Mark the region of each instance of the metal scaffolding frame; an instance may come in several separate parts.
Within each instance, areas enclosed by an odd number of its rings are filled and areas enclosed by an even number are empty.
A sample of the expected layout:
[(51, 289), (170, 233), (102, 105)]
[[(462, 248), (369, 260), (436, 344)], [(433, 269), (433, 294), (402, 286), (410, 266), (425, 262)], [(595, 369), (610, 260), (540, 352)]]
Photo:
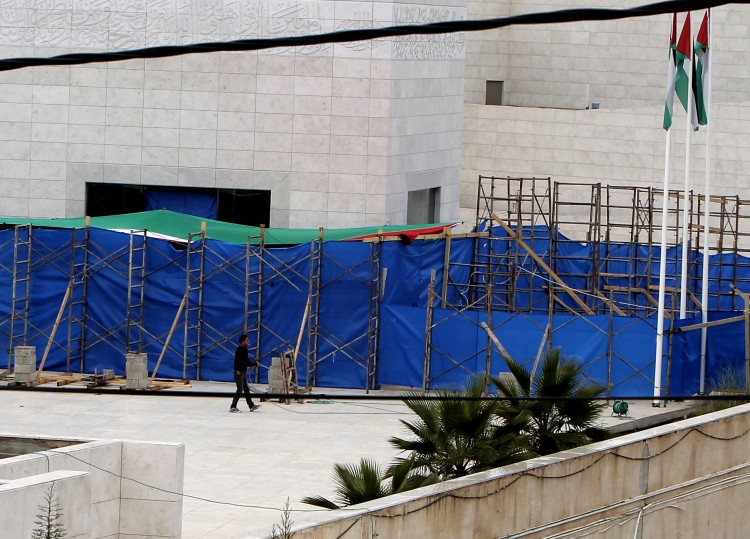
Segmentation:
[[(486, 312), (488, 332), (486, 374), (490, 374), (491, 337), (514, 317), (521, 316), (536, 324), (528, 315), (547, 313), (547, 328), (539, 327), (545, 340), (534, 361), (538, 362), (542, 348), (554, 345), (553, 315), (560, 312), (575, 315), (607, 314), (610, 321), (605, 333), (609, 343), (607, 357), (591, 358), (587, 364), (606, 360), (609, 383), (613, 360), (626, 361), (612, 346), (613, 338), (627, 327), (614, 331), (613, 316), (627, 317), (653, 325), (649, 318), (657, 312), (655, 275), (658, 271), (661, 230), (658, 224), (663, 207), (667, 203), (669, 264), (679, 268), (683, 212), (688, 211), (688, 237), (691, 253), (688, 263), (689, 312), (700, 313), (700, 260), (696, 253), (702, 252), (705, 196), (690, 192), (686, 202), (683, 192), (669, 191), (667, 198), (662, 190), (646, 187), (554, 182), (548, 178), (479, 176), (477, 190), (476, 229), (487, 233), (486, 238), (478, 238), (468, 281), (456, 284), (449, 276), (458, 265), (445, 258), (442, 294), (435, 290), (434, 275), (429, 284), (428, 293), (423, 388), (426, 392), (444, 373), (431, 373), (430, 365), (434, 354), (450, 359), (450, 367), (470, 371), (463, 366), (476, 357), (452, 358), (434, 345), (432, 335), (446, 320), (472, 310)], [(709, 199), (712, 252), (747, 256), (750, 251), (750, 233), (740, 231), (749, 229), (750, 203), (735, 196), (713, 196)], [(709, 302), (726, 310), (743, 308), (742, 298), (729, 285), (750, 291), (750, 282), (741, 282), (737, 266), (746, 262), (739, 256), (731, 257), (733, 268), (725, 268), (724, 256), (715, 259), (720, 271), (710, 279)], [(673, 318), (677, 309), (679, 286), (667, 287), (668, 296), (666, 317)], [(442, 308), (453, 310), (449, 317), (435, 323), (433, 316), (436, 299)], [(447, 298), (447, 286), (467, 290), (453, 305)], [(642, 376), (651, 382), (652, 363), (637, 370), (632, 364), (633, 376)], [(492, 311), (510, 312), (512, 317), (493, 325)], [(666, 366), (671, 369), (671, 333)], [(591, 271), (576, 272), (573, 268), (587, 266)], [(505, 230), (503, 234), (493, 233), (499, 227)], [(451, 240), (446, 237), (446, 254)]]

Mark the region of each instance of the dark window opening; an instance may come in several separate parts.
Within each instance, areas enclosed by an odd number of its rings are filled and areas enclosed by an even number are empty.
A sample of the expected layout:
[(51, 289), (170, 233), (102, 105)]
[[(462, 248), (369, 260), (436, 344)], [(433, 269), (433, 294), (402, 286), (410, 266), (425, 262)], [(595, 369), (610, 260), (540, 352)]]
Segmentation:
[(440, 188), (432, 188), (428, 189), (411, 191), (408, 193), (407, 210), (407, 224), (421, 224), (434, 223), (438, 222), (438, 213)]
[(105, 183), (86, 183), (86, 215), (94, 217), (127, 213), (135, 213), (160, 208), (227, 222), (251, 226), (270, 225), (271, 191), (253, 190), (180, 187), (136, 185)]
[(504, 81), (491, 81), (487, 80), (486, 83), (486, 105), (503, 105), (503, 93)]

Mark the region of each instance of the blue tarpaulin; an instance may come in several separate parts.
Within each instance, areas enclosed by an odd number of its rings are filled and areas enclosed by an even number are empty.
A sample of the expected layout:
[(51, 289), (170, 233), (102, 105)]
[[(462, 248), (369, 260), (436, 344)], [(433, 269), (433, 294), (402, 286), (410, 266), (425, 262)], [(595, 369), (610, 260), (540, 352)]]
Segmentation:
[[(263, 366), (258, 380), (265, 383), (271, 359), (299, 344), (298, 369), (300, 384), (347, 388), (389, 385), (438, 388), (456, 387), (477, 373), (506, 371), (504, 361), (479, 324), (485, 321), (514, 358), (530, 368), (539, 352), (548, 322), (549, 276), (509, 238), (453, 238), (447, 251), (445, 239), (379, 243), (330, 241), (275, 248), (248, 247), (216, 240), (205, 240), (203, 257), (191, 256), (188, 272), (186, 246), (132, 235), (136, 249), (130, 249), (131, 235), (99, 229), (62, 229), (34, 228), (30, 243), (27, 228), (0, 230), (0, 350), (10, 367), (13, 346), (32, 344), (42, 356), (67, 289), (71, 286), (72, 300), (64, 307), (44, 369), (90, 373), (110, 368), (123, 375), (127, 343), (135, 343), (148, 354), (150, 372), (163, 351), (158, 377), (230, 381), (233, 352), (239, 334), (247, 332)], [(655, 359), (655, 317), (554, 313), (545, 346), (559, 347), (564, 355), (580, 359), (587, 377), (609, 384), (612, 395), (652, 395)], [(645, 246), (609, 243), (599, 247), (611, 260), (598, 269), (612, 286), (644, 288), (658, 281), (658, 267), (637, 265), (649, 256)], [(592, 268), (592, 247), (567, 241), (555, 244), (555, 258), (549, 257), (550, 235), (534, 228), (535, 241), (529, 243), (544, 261), (556, 260), (556, 271), (574, 288), (586, 289)], [(687, 395), (698, 391), (700, 331), (674, 334), (669, 393)], [(477, 285), (484, 288), (483, 275), (472, 275), (472, 268), (512, 263), (503, 257), (512, 252), (518, 262), (516, 289), (503, 282), (492, 283), (493, 297), (526, 312), (493, 311), (488, 315), (483, 305), (457, 312), (448, 305), (471, 304)], [(709, 329), (707, 378), (728, 366), (744, 370), (744, 325), (738, 323)], [(711, 257), (710, 282), (750, 279), (748, 262), (724, 254)], [(723, 291), (718, 300), (712, 298), (712, 318), (732, 316), (738, 307), (730, 291)], [(193, 289), (166, 349), (165, 344), (190, 280), (200, 272), (203, 292)], [(679, 251), (669, 250), (668, 286), (678, 286)], [(128, 299), (128, 279), (138, 278), (128, 268), (144, 266), (143, 309), (139, 288), (133, 288)], [(436, 277), (432, 330), (427, 327), (428, 289), (433, 271)], [(201, 339), (200, 374), (197, 364), (185, 367), (185, 351), (195, 351)], [(127, 315), (141, 317), (138, 333), (128, 335)], [(308, 300), (314, 322), (314, 332), (302, 322)], [(569, 295), (559, 294), (557, 300), (574, 309), (578, 307)], [(310, 297), (310, 278), (320, 279), (320, 285)], [(28, 298), (28, 318), (20, 310)], [(425, 356), (427, 331), (432, 339)], [(86, 266), (85, 280), (76, 270)], [(449, 253), (449, 272), (443, 269)], [(644, 295), (637, 305), (648, 305)], [(70, 246), (86, 243), (85, 249)]]

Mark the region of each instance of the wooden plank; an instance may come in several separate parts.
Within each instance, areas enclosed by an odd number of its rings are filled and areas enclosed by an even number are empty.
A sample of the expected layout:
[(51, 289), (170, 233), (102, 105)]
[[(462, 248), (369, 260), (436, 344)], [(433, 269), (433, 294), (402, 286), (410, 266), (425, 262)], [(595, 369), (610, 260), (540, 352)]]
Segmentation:
[(529, 255), (537, 264), (543, 268), (554, 281), (566, 291), (579, 306), (583, 309), (586, 314), (593, 314), (593, 312), (581, 299), (572, 288), (567, 285), (516, 233), (512, 228), (494, 213), (491, 218), (500, 225)]
[(151, 377), (149, 381), (149, 386), (153, 383), (159, 367), (162, 360), (168, 347), (169, 343), (174, 332), (181, 314), (188, 300), (188, 296), (189, 292), (186, 292), (178, 308), (177, 312), (157, 362), (152, 373)]
[(480, 325), (487, 333), (492, 342), (494, 343), (500, 352), (503, 357), (508, 359), (512, 359), (511, 357), (505, 348), (489, 327), (485, 322), (481, 322)]
[(36, 373), (36, 378), (38, 379), (42, 372), (48, 356), (55, 335), (63, 314), (65, 308), (72, 291), (73, 282), (72, 279), (67, 288), (62, 301), (54, 324), (50, 335), (38, 369)]

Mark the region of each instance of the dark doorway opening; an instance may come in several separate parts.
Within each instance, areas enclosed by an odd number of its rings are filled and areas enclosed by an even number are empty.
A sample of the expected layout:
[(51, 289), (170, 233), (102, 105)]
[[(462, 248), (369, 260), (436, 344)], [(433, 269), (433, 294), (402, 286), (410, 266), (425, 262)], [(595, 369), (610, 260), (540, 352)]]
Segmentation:
[[(222, 221), (253, 226), (270, 225), (271, 191), (254, 190), (157, 186), (105, 183), (86, 183), (86, 215), (94, 217), (99, 216), (141, 212), (153, 208), (154, 200), (157, 200), (160, 208), (206, 217), (209, 210), (216, 217), (210, 217)], [(191, 200), (195, 202), (195, 206), (191, 209)]]

